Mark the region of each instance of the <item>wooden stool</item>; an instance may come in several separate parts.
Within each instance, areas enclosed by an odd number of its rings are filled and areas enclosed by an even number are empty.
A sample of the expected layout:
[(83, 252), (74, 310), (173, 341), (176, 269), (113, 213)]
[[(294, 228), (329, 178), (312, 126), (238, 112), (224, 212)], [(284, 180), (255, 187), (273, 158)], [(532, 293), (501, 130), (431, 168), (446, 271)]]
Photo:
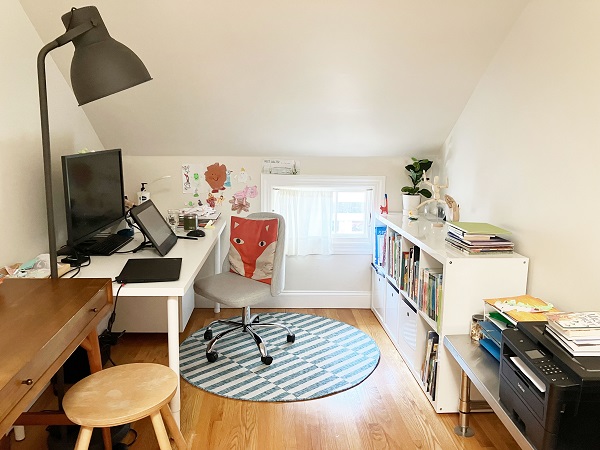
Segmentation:
[(115, 366), (95, 373), (83, 379), (70, 388), (64, 396), (63, 406), (66, 416), (73, 422), (81, 426), (74, 450), (88, 450), (93, 428), (102, 428), (123, 425), (150, 416), (159, 445), (161, 450), (171, 450), (171, 445), (165, 428), (166, 424), (179, 450), (187, 450), (187, 445), (172, 415), (168, 403), (175, 394), (178, 384), (177, 375), (167, 366), (149, 363), (137, 363)]

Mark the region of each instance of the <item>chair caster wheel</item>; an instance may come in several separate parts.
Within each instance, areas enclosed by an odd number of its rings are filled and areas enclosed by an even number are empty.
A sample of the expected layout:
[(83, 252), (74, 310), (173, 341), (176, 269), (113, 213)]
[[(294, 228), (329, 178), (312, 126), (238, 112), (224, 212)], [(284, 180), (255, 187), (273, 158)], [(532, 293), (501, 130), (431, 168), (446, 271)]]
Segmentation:
[(218, 352), (214, 351), (212, 351), (206, 353), (206, 357), (208, 361), (209, 362), (211, 363), (216, 361), (218, 358)]
[(261, 357), (261, 360), (265, 365), (269, 365), (273, 362), (273, 358), (270, 356), (264, 356), (266, 357)]
[(214, 337), (213, 336), (212, 330), (208, 329), (207, 329), (204, 334), (204, 340), (210, 340)]
[(259, 316), (256, 316), (252, 323), (260, 323), (260, 319)]
[(295, 335), (293, 334), (289, 334), (291, 335), (287, 335), (287, 342), (290, 343), (294, 343), (295, 341)]

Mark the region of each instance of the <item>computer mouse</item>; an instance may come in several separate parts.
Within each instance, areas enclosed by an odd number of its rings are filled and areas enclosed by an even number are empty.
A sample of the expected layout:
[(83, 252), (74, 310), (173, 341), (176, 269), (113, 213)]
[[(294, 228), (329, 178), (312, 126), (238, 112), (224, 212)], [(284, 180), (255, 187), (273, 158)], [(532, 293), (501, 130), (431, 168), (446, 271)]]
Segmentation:
[(205, 236), (205, 232), (203, 230), (197, 229), (199, 230), (193, 230), (187, 233), (187, 236), (194, 237), (203, 237)]

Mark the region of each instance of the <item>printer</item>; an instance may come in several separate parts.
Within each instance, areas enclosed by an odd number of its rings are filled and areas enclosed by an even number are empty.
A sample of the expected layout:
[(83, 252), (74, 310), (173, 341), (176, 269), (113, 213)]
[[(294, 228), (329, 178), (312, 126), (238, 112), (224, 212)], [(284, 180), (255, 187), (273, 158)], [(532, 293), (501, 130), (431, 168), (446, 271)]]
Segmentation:
[(508, 328), (502, 332), (499, 393), (500, 401), (516, 425), (537, 450), (574, 450), (578, 449), (585, 450), (600, 449), (600, 357), (573, 357), (552, 337), (545, 332), (545, 322), (518, 322), (516, 328)]

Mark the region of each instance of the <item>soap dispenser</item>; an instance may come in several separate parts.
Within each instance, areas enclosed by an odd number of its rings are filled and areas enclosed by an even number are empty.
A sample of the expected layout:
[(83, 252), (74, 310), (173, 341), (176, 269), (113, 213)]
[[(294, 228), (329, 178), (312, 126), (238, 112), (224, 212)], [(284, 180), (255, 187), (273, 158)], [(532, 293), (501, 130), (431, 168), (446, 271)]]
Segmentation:
[(142, 204), (144, 202), (150, 199), (150, 192), (146, 190), (146, 185), (149, 183), (143, 182), (142, 181), (140, 190), (137, 194), (137, 197), (138, 205)]

